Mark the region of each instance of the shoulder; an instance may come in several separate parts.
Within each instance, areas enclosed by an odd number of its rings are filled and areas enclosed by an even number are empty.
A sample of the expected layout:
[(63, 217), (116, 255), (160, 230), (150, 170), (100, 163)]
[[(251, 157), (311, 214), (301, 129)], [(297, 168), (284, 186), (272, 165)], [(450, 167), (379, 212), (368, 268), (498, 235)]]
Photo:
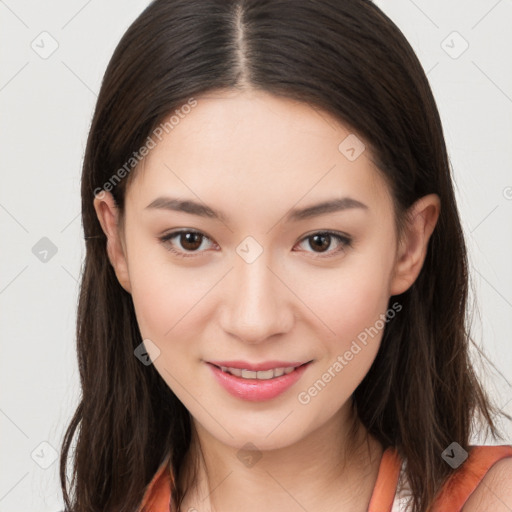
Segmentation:
[(434, 508), (435, 512), (457, 511), (464, 512), (512, 512), (512, 445), (499, 445), (493, 446), (477, 445), (468, 447), (466, 458), (458, 468), (447, 480), (440, 491), (436, 500)]
[(462, 512), (510, 512), (512, 509), (512, 457), (508, 457), (498, 461), (492, 465), (470, 496), (463, 507)]

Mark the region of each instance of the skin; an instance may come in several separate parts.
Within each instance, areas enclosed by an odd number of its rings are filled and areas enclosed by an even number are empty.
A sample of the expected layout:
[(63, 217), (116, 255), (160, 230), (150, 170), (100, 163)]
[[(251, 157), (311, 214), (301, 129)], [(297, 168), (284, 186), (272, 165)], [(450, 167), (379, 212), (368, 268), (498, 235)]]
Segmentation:
[(494, 464), (486, 474), (482, 481), (468, 499), (462, 510), (464, 512), (510, 512), (512, 509), (512, 458), (505, 458)]
[[(397, 241), (390, 191), (373, 163), (369, 148), (351, 162), (337, 147), (352, 132), (328, 114), (305, 104), (259, 91), (218, 91), (198, 98), (198, 105), (148, 154), (127, 190), (123, 225), (110, 192), (94, 199), (94, 207), (108, 240), (107, 252), (121, 286), (132, 296), (142, 337), (151, 340), (161, 352), (153, 361), (156, 369), (191, 413), (196, 433), (186, 465), (187, 475), (199, 442), (204, 456), (196, 485), (187, 495), (182, 509), (232, 511), (366, 510), (378, 472), (383, 447), (360, 426), (356, 443), (346, 441), (351, 420), (350, 397), (369, 369), (377, 353), (383, 332), (382, 328), (307, 405), (296, 398), (323, 375), (365, 329), (371, 327), (391, 306), (388, 299), (409, 289), (420, 272), (440, 209), (439, 197), (433, 193), (415, 202), (404, 240)], [(276, 398), (262, 402), (245, 401), (230, 395), (217, 383), (205, 361), (238, 359), (258, 362), (270, 360), (313, 361), (296, 384)], [(288, 210), (347, 195), (367, 205), (367, 209), (349, 209), (295, 222), (284, 222)], [(226, 223), (181, 212), (145, 208), (161, 195), (193, 199), (226, 213)], [(184, 237), (161, 244), (159, 237), (182, 227), (203, 233), (193, 257), (181, 258), (168, 251), (168, 246), (187, 253)], [(325, 252), (308, 237), (326, 229), (350, 236), (353, 244), (336, 253), (341, 243), (332, 237)], [(264, 252), (250, 264), (235, 252), (248, 235), (254, 238)], [(240, 449), (250, 441), (262, 457), (250, 468), (237, 457)]]

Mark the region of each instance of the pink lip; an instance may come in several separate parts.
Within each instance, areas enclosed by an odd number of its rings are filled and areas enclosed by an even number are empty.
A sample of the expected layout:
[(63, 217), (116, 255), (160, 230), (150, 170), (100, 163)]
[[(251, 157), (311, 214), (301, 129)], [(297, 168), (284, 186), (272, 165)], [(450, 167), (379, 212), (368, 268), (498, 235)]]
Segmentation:
[(207, 363), (211, 369), (215, 378), (229, 393), (238, 398), (249, 401), (262, 401), (271, 399), (281, 394), (298, 381), (311, 362), (305, 363), (285, 363), (277, 361), (268, 362), (257, 365), (248, 365), (244, 362), (236, 361), (226, 361), (218, 365), (257, 371), (263, 371), (267, 369), (283, 367), (289, 367), (294, 366), (297, 368), (292, 372), (269, 380), (245, 379), (224, 372), (216, 366), (217, 362), (211, 362)]

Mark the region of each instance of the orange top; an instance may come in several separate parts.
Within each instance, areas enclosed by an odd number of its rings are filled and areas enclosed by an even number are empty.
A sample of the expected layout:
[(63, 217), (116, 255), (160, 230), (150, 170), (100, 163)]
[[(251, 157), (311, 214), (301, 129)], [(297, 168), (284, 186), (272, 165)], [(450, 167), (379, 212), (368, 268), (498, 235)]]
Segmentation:
[[(460, 512), (464, 504), (494, 463), (506, 457), (512, 457), (512, 445), (486, 446), (469, 446), (469, 454), (467, 458), (449, 478), (443, 487), (432, 512)], [(367, 512), (392, 512), (393, 504), (402, 465), (402, 461), (395, 448), (389, 447), (383, 453), (376, 482)], [(169, 464), (169, 457), (167, 457), (158, 470), (147, 487), (141, 505), (140, 512), (170, 512), (170, 485), (172, 477)]]

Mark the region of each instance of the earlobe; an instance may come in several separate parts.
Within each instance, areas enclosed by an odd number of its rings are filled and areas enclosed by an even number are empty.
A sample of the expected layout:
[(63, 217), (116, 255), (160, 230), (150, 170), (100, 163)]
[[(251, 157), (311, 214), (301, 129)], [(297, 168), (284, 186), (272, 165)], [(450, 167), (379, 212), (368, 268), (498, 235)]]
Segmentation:
[(107, 192), (102, 192), (101, 197), (96, 196), (93, 203), (98, 219), (104, 232), (107, 237), (107, 242), (106, 249), (109, 260), (114, 269), (117, 278), (122, 287), (130, 294), (131, 290), (128, 268), (124, 245), (123, 247), (121, 232), (119, 226), (119, 214), (117, 205), (111, 193)]
[(406, 291), (414, 283), (420, 272), (427, 254), (428, 244), (437, 222), (440, 212), (440, 197), (436, 194), (430, 194), (421, 198), (411, 206), (405, 231), (404, 236), (399, 245), (389, 292), (390, 295), (398, 295)]

